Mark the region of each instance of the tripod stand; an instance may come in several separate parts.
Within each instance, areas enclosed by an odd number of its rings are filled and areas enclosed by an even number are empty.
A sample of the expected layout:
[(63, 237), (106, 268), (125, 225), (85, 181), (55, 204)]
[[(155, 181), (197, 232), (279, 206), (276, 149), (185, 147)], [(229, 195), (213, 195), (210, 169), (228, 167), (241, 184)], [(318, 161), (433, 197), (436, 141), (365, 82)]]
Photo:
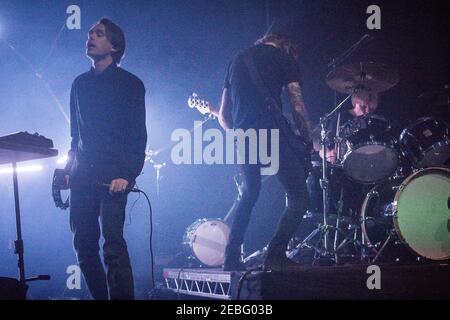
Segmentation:
[[(19, 195), (17, 165), (18, 162), (51, 157), (58, 155), (58, 150), (40, 147), (30, 144), (21, 143), (20, 139), (16, 137), (17, 143), (11, 142), (12, 138), (7, 141), (0, 141), (0, 164), (5, 164), (10, 163), (12, 167), (14, 194), (17, 239), (14, 243), (15, 247), (15, 252), (18, 256), (18, 266), (19, 278), (13, 292), (0, 293), (14, 297), (17, 299), (25, 299), (28, 287), (26, 283), (31, 281), (42, 280), (50, 280), (50, 275), (41, 275), (27, 279), (25, 275), (24, 250), (24, 245), (22, 237), (21, 218), (20, 214)], [(18, 297), (15, 291), (21, 292)]]

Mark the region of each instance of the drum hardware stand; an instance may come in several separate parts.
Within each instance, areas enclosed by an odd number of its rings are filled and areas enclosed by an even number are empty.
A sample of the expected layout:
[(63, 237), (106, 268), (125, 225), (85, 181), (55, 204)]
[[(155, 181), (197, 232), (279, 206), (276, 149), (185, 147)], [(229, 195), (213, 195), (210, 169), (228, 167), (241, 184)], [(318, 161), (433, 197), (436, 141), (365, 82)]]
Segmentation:
[(390, 233), (388, 237), (383, 244), (380, 250), (379, 250), (374, 258), (371, 262), (371, 263), (375, 263), (377, 261), (381, 254), (382, 253), (389, 242), (392, 236), (392, 233)]
[[(340, 225), (340, 221), (341, 215), (343, 208), (343, 192), (342, 187), (340, 191), (340, 196), (339, 198), (337, 212), (336, 229), (335, 233), (333, 249), (335, 257), (334, 257), (336, 265), (339, 261), (338, 260), (339, 258), (337, 254), (337, 252), (338, 246), (337, 246), (339, 235)], [(339, 245), (339, 249), (341, 247), (342, 243)], [(340, 114), (339, 112), (338, 117), (339, 119)], [(339, 125), (339, 120), (337, 121), (338, 125)], [(335, 130), (339, 131), (338, 129)], [(344, 241), (346, 240), (345, 238)]]
[[(354, 88), (352, 93), (348, 95), (345, 99), (330, 112), (320, 119), (321, 133), (321, 144), (323, 157), (322, 158), (322, 179), (320, 179), (320, 184), (322, 191), (323, 205), (323, 222), (314, 230), (295, 248), (288, 254), (289, 258), (295, 256), (301, 248), (307, 247), (315, 251), (315, 261), (323, 257), (328, 258), (336, 259), (334, 250), (332, 252), (329, 247), (329, 233), (331, 229), (336, 230), (336, 234), (340, 232), (344, 233), (336, 227), (328, 224), (329, 193), (329, 182), (327, 170), (327, 161), (326, 157), (327, 143), (329, 139), (329, 131), (327, 128), (327, 124), (329, 120), (352, 96), (358, 89)], [(319, 238), (316, 245), (311, 244), (311, 240), (319, 233)], [(336, 249), (337, 241), (335, 238), (335, 246), (333, 249)]]
[[(323, 199), (323, 225), (319, 225), (318, 229), (316, 229), (320, 234), (320, 239), (324, 241), (322, 241), (322, 245), (323, 251), (321, 255), (324, 256), (330, 255), (328, 244), (328, 239), (329, 231), (332, 226), (328, 225), (328, 221), (329, 197), (329, 183), (327, 169), (327, 156), (326, 158), (327, 150), (327, 144), (329, 132), (326, 127), (329, 120), (344, 104), (348, 100), (353, 96), (350, 93), (346, 98), (329, 113), (324, 117), (320, 119), (321, 133), (322, 158), (322, 179), (320, 180), (320, 184), (322, 189)], [(353, 94), (357, 91), (355, 88)]]
[(149, 161), (153, 166), (153, 167), (156, 171), (156, 193), (158, 197), (160, 194), (160, 184), (162, 177), (160, 173), (161, 169), (166, 166), (166, 163), (159, 163), (154, 160), (154, 156), (156, 156), (159, 152), (153, 150), (149, 148), (146, 151), (146, 153), (145, 162)]
[[(338, 260), (340, 256), (339, 251), (343, 249), (346, 246), (350, 244), (354, 244), (356, 250), (356, 248), (361, 249), (362, 245), (360, 241), (358, 239), (358, 232), (359, 228), (357, 226), (349, 227), (349, 228), (352, 232), (346, 233), (348, 234), (342, 233), (346, 236), (345, 237), (341, 243), (334, 249), (336, 262), (336, 263), (340, 262)], [(343, 232), (339, 229), (336, 229), (341, 232)]]

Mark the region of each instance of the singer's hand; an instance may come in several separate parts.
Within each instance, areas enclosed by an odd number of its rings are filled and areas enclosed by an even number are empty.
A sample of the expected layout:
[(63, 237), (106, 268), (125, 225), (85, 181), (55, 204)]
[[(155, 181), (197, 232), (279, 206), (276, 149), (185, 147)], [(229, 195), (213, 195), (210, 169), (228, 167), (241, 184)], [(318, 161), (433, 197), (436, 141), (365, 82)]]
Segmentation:
[(118, 179), (116, 179), (112, 180), (110, 186), (109, 191), (110, 193), (123, 192), (125, 191), (129, 183), (127, 180), (120, 178)]

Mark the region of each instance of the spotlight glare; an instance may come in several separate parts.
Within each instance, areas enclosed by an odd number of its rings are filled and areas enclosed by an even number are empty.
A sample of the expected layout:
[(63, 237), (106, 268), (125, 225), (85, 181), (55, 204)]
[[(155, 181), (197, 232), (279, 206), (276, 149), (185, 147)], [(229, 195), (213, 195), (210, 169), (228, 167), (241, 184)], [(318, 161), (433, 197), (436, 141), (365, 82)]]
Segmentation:
[(60, 157), (57, 161), (56, 163), (60, 165), (65, 164), (67, 163), (68, 157), (67, 155)]

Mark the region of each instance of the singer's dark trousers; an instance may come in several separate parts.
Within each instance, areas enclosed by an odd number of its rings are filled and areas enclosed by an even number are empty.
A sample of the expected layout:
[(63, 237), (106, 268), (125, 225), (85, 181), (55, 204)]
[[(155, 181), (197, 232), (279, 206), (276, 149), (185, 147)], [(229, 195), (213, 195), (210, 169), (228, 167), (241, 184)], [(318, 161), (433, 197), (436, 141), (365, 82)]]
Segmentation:
[[(134, 286), (131, 265), (126, 243), (123, 236), (123, 232), (127, 194), (118, 194), (110, 195), (105, 188), (81, 186), (80, 187), (72, 186), (70, 196), (70, 224), (74, 237), (73, 242), (79, 265), (91, 294), (94, 299), (99, 300), (125, 300), (134, 299)], [(104, 237), (103, 255), (106, 273), (99, 254), (100, 249), (99, 245), (100, 235)]]

